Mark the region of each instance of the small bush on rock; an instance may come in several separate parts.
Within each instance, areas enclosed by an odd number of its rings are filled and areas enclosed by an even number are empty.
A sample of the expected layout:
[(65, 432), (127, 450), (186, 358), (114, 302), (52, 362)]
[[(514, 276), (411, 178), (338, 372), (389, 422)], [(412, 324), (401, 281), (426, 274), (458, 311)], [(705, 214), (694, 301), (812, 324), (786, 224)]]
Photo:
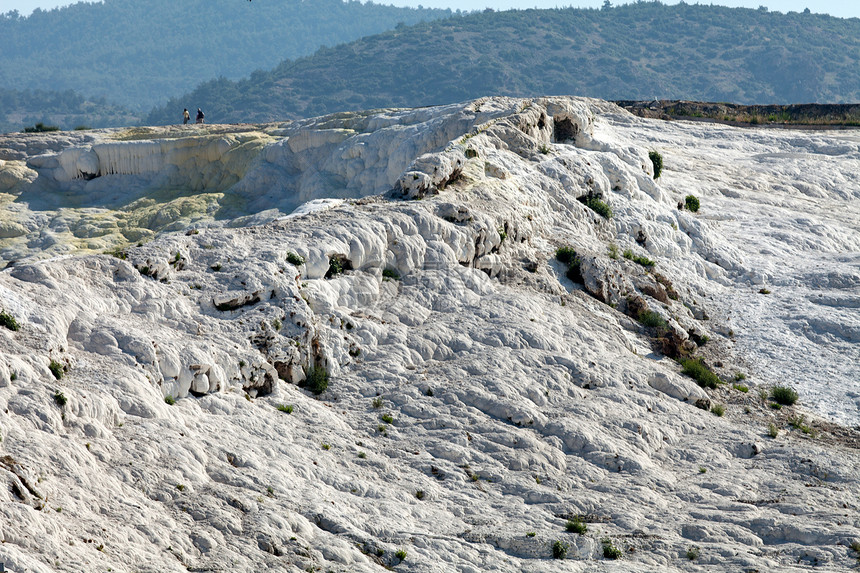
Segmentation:
[(585, 205), (599, 215), (606, 219), (610, 219), (613, 213), (611, 207), (607, 203), (596, 197), (591, 196), (586, 199)]
[(663, 167), (663, 160), (662, 156), (659, 152), (655, 151), (649, 152), (649, 157), (652, 162), (654, 174), (653, 177), (656, 181), (661, 175)]
[(49, 369), (55, 378), (59, 380), (64, 376), (65, 370), (62, 364), (57, 361), (52, 359), (49, 364)]
[(54, 397), (53, 397), (56, 404), (61, 408), (65, 406), (67, 402), (67, 398), (65, 397), (63, 393), (59, 391), (55, 393)]
[(682, 373), (696, 380), (701, 387), (715, 389), (721, 382), (718, 376), (712, 371), (699, 359), (681, 359)]
[(326, 369), (320, 366), (314, 366), (307, 369), (305, 384), (313, 393), (318, 395), (322, 393), (327, 389), (329, 381), (329, 375)]
[(622, 552), (619, 548), (615, 547), (611, 540), (607, 538), (602, 540), (603, 552), (604, 558), (614, 560), (618, 559), (622, 556)]
[(771, 389), (770, 395), (778, 404), (789, 406), (795, 404), (799, 398), (798, 393), (793, 388), (785, 386), (776, 386)]
[(623, 257), (634, 262), (643, 266), (650, 267), (654, 266), (655, 262), (643, 256), (635, 255), (632, 250), (626, 249), (623, 253)]
[(407, 551), (403, 549), (399, 549), (396, 553), (395, 551), (395, 556), (399, 561), (403, 561), (406, 559), (407, 555)]
[(569, 550), (569, 544), (561, 540), (557, 540), (553, 543), (552, 550), (553, 558), (561, 560), (565, 559)]
[(587, 525), (582, 520), (579, 516), (575, 516), (572, 520), (568, 520), (566, 524), (566, 531), (583, 535), (587, 532)]
[(278, 404), (277, 407), (278, 410), (284, 413), (290, 414), (292, 413), (294, 409), (293, 405)]
[(167, 394), (169, 395), (165, 396), (164, 400), (167, 405), (174, 405), (175, 403), (175, 398), (171, 395)]
[(395, 269), (391, 268), (387, 268), (382, 271), (382, 275), (384, 279), (399, 280), (401, 279), (401, 274)]
[(305, 259), (301, 256), (294, 252), (291, 251), (287, 253), (286, 258), (287, 262), (297, 267), (301, 266), (305, 264)]
[(657, 312), (646, 310), (641, 312), (638, 318), (641, 324), (647, 327), (659, 328), (667, 326), (666, 322)]
[(14, 317), (4, 311), (0, 311), (0, 325), (8, 329), (13, 331), (17, 331), (20, 329), (20, 325)]
[(712, 406), (711, 411), (714, 414), (719, 417), (722, 417), (725, 413), (725, 406), (721, 404), (716, 404)]
[(700, 555), (700, 548), (696, 546), (691, 546), (687, 551), (686, 555), (688, 559), (692, 561), (698, 559)]
[(693, 212), (697, 212), (700, 207), (700, 202), (698, 198), (691, 194), (685, 197), (685, 206), (689, 211)]

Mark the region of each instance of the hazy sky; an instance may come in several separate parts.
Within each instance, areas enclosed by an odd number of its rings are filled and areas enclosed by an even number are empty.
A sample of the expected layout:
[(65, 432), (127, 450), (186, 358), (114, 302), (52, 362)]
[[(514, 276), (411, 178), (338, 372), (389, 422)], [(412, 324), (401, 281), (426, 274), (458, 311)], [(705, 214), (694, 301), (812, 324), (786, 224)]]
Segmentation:
[[(451, 8), (467, 11), (491, 7), (496, 9), (519, 8), (550, 8), (571, 6), (578, 7), (601, 7), (604, 0), (418, 0), (374, 0), (378, 3), (402, 6), (415, 6)], [(826, 13), (841, 17), (860, 17), (860, 3), (856, 0), (698, 0), (687, 0), (691, 5), (696, 3), (755, 8), (763, 5), (774, 11), (786, 12), (793, 11), (802, 11), (808, 6), (813, 12)], [(37, 7), (45, 9), (76, 3), (68, 0), (0, 0), (0, 14), (16, 9), (22, 14), (28, 14)], [(666, 4), (675, 4), (678, 0), (662, 0)], [(627, 2), (617, 0), (612, 4), (621, 4)], [(256, 0), (260, 2), (279, 0)]]

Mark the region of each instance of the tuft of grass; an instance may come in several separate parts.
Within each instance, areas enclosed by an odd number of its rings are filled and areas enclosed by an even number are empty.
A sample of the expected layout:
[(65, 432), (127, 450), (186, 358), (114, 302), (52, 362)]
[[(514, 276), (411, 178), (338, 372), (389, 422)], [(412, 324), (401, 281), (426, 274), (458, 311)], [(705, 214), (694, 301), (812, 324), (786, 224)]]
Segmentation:
[(578, 516), (576, 516), (572, 519), (567, 521), (565, 528), (567, 532), (576, 533), (580, 535), (584, 535), (587, 531), (587, 524)]
[(63, 378), (65, 371), (64, 367), (61, 363), (57, 361), (52, 359), (49, 364), (49, 369), (55, 378), (55, 379), (59, 380)]
[(401, 276), (399, 272), (395, 269), (391, 268), (387, 268), (382, 271), (382, 275), (384, 279), (396, 280), (400, 280)]
[(293, 405), (278, 404), (277, 406), (277, 410), (289, 414), (293, 413), (294, 407)]
[(733, 384), (734, 389), (743, 393), (747, 393), (749, 392), (749, 388), (745, 385), (739, 384)]
[(287, 253), (286, 260), (287, 262), (297, 267), (301, 266), (305, 264), (305, 258), (294, 252), (290, 251)]
[(527, 531), (526, 536), (532, 538), (536, 536), (536, 532), (528, 532)]
[(652, 162), (654, 175), (653, 174), (653, 179), (658, 179), (661, 175), (663, 167), (663, 159), (661, 154), (657, 151), (649, 151), (649, 158)]
[(367, 458), (367, 454), (364, 452), (362, 451), (358, 453), (358, 458), (362, 459), (366, 459)]
[(765, 288), (761, 288), (758, 292), (760, 293), (758, 294), (762, 294), (766, 295), (771, 294), (771, 291), (769, 289)]
[(321, 445), (322, 449), (327, 451), (331, 448), (330, 444), (326, 443), (322, 443)]
[(693, 212), (697, 212), (700, 207), (700, 202), (698, 198), (691, 194), (685, 197), (685, 206), (689, 211)]
[(550, 146), (545, 143), (540, 145), (538, 149), (540, 153), (545, 155), (550, 154), (551, 150)]
[(603, 554), (604, 558), (608, 559), (615, 560), (619, 559), (622, 555), (622, 551), (614, 545), (610, 538), (606, 538), (602, 540)]
[(745, 380), (747, 377), (744, 373), (740, 372), (736, 372), (734, 376), (734, 380), (738, 382)]
[(721, 382), (717, 375), (712, 371), (699, 359), (681, 359), (682, 373), (696, 380), (701, 387), (715, 389)]
[(169, 405), (174, 405), (175, 403), (175, 398), (171, 395), (167, 394), (164, 398), (165, 403)]
[(698, 471), (699, 471), (700, 474), (703, 474), (707, 472), (707, 468), (700, 466)]
[(786, 386), (774, 386), (770, 392), (770, 397), (779, 404), (789, 406), (794, 404), (798, 401), (799, 397), (798, 393), (793, 388)]
[(61, 408), (65, 406), (67, 402), (67, 399), (62, 392), (58, 391), (57, 391), (54, 396), (53, 398), (56, 404)]
[(714, 404), (711, 409), (711, 412), (716, 415), (716, 416), (721, 417), (725, 414), (725, 406), (722, 404)]
[(425, 496), (425, 494), (423, 490), (417, 490), (415, 494), (416, 498), (419, 500), (423, 500)]
[(769, 423), (767, 433), (768, 436), (775, 439), (778, 435), (779, 431), (777, 427), (774, 423)]
[(321, 366), (315, 366), (307, 368), (306, 377), (305, 384), (314, 394), (318, 395), (322, 393), (327, 389), (329, 382), (329, 375), (326, 369)]
[(576, 250), (572, 247), (568, 246), (559, 247), (556, 251), (556, 259), (560, 262), (569, 266), (579, 259)]
[(619, 250), (617, 245), (613, 243), (609, 245), (608, 250), (608, 256), (612, 259), (617, 260), (619, 255)]
[(399, 549), (399, 550), (395, 552), (395, 557), (401, 562), (405, 560), (407, 556), (407, 551), (404, 549)]
[(815, 430), (805, 423), (805, 415), (799, 415), (789, 418), (788, 421), (789, 425), (794, 428), (799, 430), (805, 434), (809, 435), (813, 438), (817, 436), (817, 432)]
[(185, 490), (185, 485), (183, 484), (176, 484), (176, 489), (181, 492)]
[(387, 424), (392, 424), (394, 420), (393, 416), (389, 414), (384, 414), (380, 416), (380, 419)]
[(377, 396), (372, 400), (372, 404), (373, 408), (377, 409), (381, 408), (384, 404), (384, 401), (382, 396)]
[(565, 559), (569, 550), (569, 544), (561, 540), (556, 540), (552, 546), (552, 554), (554, 559), (562, 560)]
[(20, 326), (16, 319), (10, 314), (4, 311), (0, 311), (0, 325), (12, 331), (16, 331), (20, 330)]

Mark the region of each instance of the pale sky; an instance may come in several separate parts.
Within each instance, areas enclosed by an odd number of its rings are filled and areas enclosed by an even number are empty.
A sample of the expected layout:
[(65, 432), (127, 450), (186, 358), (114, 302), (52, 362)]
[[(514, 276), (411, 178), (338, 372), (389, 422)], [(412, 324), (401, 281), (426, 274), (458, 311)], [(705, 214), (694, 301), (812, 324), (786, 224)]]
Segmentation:
[[(459, 9), (466, 11), (483, 9), (489, 7), (499, 10), (513, 8), (549, 8), (573, 6), (578, 7), (599, 7), (603, 5), (603, 0), (423, 0), (374, 0), (380, 4), (392, 4), (398, 6), (417, 6)], [(727, 6), (757, 8), (762, 5), (773, 11), (785, 12), (794, 11), (799, 12), (809, 7), (812, 12), (825, 13), (840, 17), (860, 17), (860, 3), (856, 0), (697, 0), (687, 0), (688, 3), (715, 4)], [(16, 9), (23, 15), (27, 15), (37, 7), (45, 9), (76, 3), (68, 0), (0, 0), (0, 14)], [(662, 0), (666, 4), (676, 4), (678, 0)], [(616, 0), (612, 4), (622, 4), (627, 2)], [(256, 0), (261, 2), (278, 0)]]

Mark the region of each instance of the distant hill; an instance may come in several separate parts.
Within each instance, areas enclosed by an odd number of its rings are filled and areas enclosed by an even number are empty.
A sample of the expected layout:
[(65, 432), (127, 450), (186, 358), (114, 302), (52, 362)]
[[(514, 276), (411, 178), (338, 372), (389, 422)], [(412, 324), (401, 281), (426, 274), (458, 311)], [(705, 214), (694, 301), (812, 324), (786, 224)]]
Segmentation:
[(860, 21), (806, 13), (781, 14), (760, 10), (685, 4), (667, 6), (657, 2), (640, 2), (608, 9), (569, 9), (484, 12), (404, 27), (317, 52), (314, 56), (284, 62), (270, 72), (258, 72), (243, 81), (213, 80), (151, 112), (146, 123), (173, 123), (186, 101), (203, 107), (213, 122), (261, 121), (377, 107), (434, 105), (489, 95), (577, 94), (610, 99), (680, 99), (747, 103), (860, 102)]
[(80, 3), (48, 11), (38, 9), (26, 18), (13, 11), (0, 16), (0, 86), (7, 89), (74, 90), (88, 98), (101, 97), (130, 109), (147, 111), (167, 98), (188, 91), (204, 81), (219, 77), (239, 79), (258, 69), (270, 69), (282, 61), (311, 54), (322, 45), (334, 45), (393, 28), (399, 23), (413, 24), (423, 20), (451, 16), (450, 10), (409, 9), (352, 0), (259, 0), (252, 3), (244, 0), (105, 0), (99, 3)]

